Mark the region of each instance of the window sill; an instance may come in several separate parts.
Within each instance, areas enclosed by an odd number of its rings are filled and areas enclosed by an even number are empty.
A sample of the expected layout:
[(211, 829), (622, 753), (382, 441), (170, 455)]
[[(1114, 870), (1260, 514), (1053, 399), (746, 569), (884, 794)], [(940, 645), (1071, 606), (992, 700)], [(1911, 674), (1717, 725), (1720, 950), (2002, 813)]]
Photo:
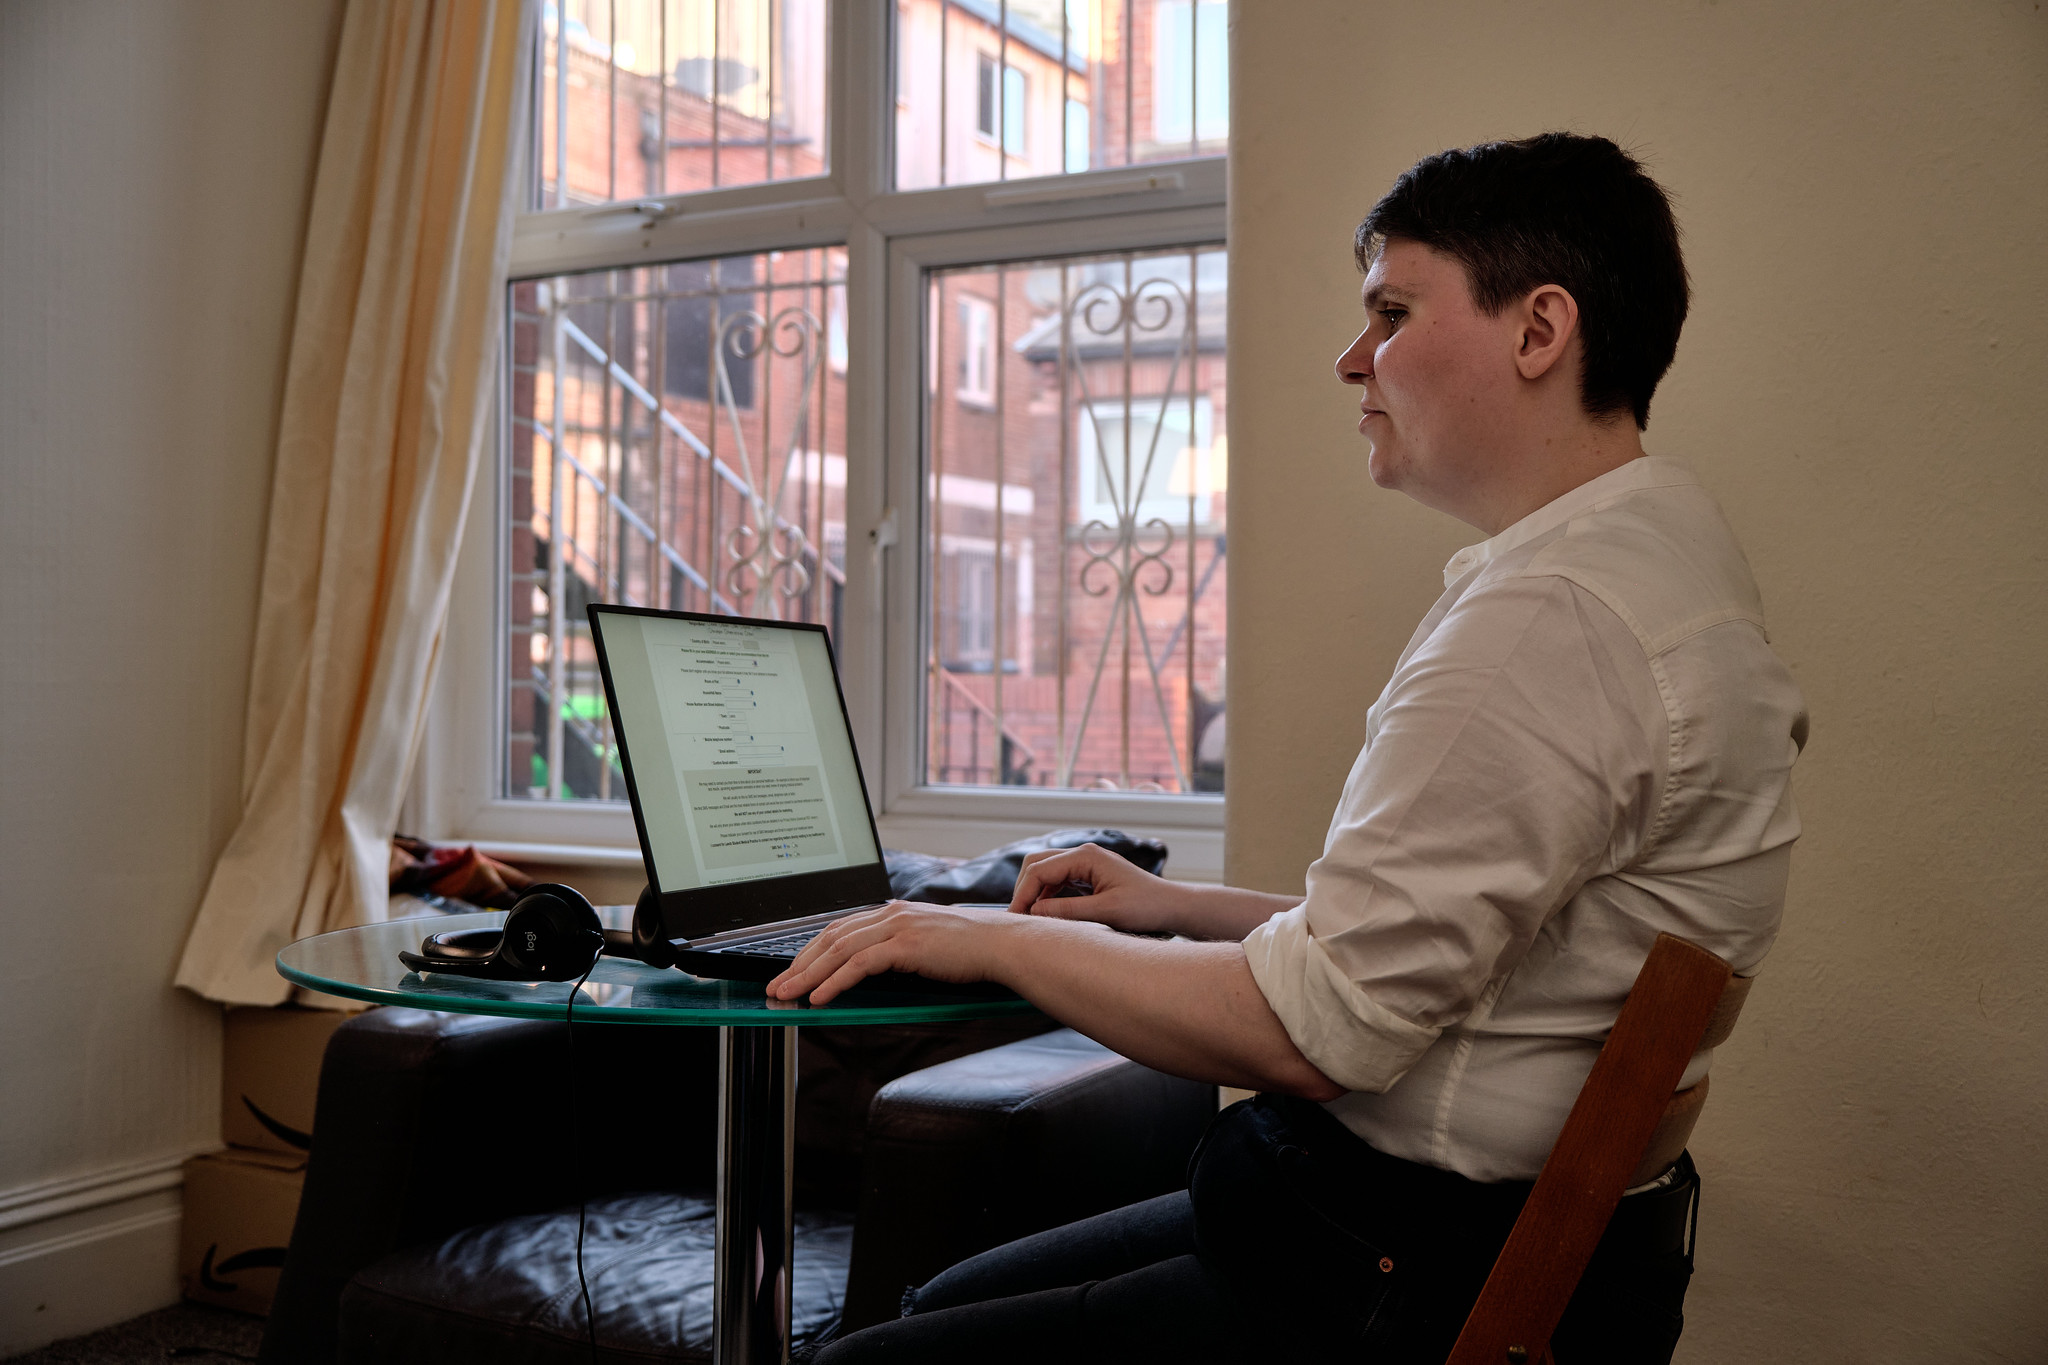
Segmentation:
[(577, 867), (625, 868), (640, 869), (644, 863), (639, 847), (628, 848), (572, 843), (544, 843), (496, 840), (477, 840), (473, 843), (479, 852), (493, 858), (519, 865), (531, 863)]
[[(946, 810), (922, 801), (877, 817), (877, 830), (883, 845), (950, 857), (971, 857), (1013, 841), (1053, 829), (1095, 826), (1117, 828), (1138, 836), (1159, 838), (1169, 846), (1168, 875), (1179, 880), (1218, 884), (1222, 879), (1223, 832), (1220, 819), (1221, 803), (1187, 799), (1189, 807), (1213, 806), (1218, 817), (1213, 823), (1193, 823), (1183, 818), (1188, 812), (1129, 810), (1078, 811), (1065, 801), (1066, 810), (1036, 818), (1023, 811), (960, 810), (961, 802), (945, 801)], [(518, 865), (615, 870), (637, 874), (644, 864), (639, 848), (587, 843), (469, 839), (481, 853)]]
[(1059, 828), (1117, 828), (1134, 835), (1161, 839), (1170, 848), (1166, 875), (1181, 880), (1219, 884), (1223, 877), (1224, 802), (1216, 797), (926, 787), (901, 793), (876, 820), (883, 845), (954, 857), (969, 857), (1009, 842)]

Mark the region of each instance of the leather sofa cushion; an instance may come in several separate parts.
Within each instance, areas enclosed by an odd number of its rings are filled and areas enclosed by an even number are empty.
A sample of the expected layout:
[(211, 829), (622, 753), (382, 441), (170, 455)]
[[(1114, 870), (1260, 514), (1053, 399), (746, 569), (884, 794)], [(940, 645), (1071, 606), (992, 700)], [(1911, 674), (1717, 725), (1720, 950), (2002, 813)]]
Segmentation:
[[(441, 1242), (395, 1252), (358, 1273), (341, 1295), (339, 1359), (347, 1365), (430, 1360), (446, 1365), (579, 1365), (589, 1359), (575, 1260), (577, 1209), (572, 1207), (467, 1228)], [(611, 1362), (710, 1362), (712, 1339), (714, 1206), (705, 1194), (636, 1193), (591, 1200), (585, 1225), (584, 1264), (597, 1324), (600, 1360)], [(795, 1344), (815, 1339), (839, 1318), (848, 1266), (853, 1220), (844, 1214), (797, 1211), (792, 1323)]]
[(1036, 1014), (941, 1023), (806, 1028), (798, 1030), (798, 1084), (795, 1111), (794, 1183), (799, 1206), (840, 1208), (852, 1212), (858, 1205), (866, 1133), (875, 1096), (884, 1085), (919, 1069), (998, 1047), (1057, 1028), (1056, 1020)]

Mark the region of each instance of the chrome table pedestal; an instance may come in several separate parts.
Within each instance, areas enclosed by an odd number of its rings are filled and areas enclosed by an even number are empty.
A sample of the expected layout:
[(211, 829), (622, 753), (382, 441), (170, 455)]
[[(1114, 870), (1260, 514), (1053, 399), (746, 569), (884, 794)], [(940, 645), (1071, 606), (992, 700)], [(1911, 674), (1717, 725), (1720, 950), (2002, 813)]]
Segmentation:
[(794, 1111), (797, 1045), (795, 1028), (721, 1026), (713, 1365), (782, 1365), (789, 1357), (792, 1288)]

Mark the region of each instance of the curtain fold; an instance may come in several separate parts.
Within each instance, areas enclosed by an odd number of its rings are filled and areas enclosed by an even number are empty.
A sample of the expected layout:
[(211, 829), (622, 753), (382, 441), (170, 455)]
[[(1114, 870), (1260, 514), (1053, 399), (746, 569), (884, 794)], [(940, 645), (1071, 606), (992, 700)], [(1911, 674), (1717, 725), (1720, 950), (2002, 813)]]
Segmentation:
[(418, 745), (469, 497), (482, 454), (502, 326), (503, 280), (517, 195), (517, 145), (531, 9), (518, 0), (351, 0), (344, 23), (315, 179), (277, 447), (247, 713), (241, 819), (216, 865), (178, 966), (176, 983), (226, 1003), (279, 1004), (291, 990), (272, 964), (278, 948), (304, 935), (384, 917), (388, 850)]

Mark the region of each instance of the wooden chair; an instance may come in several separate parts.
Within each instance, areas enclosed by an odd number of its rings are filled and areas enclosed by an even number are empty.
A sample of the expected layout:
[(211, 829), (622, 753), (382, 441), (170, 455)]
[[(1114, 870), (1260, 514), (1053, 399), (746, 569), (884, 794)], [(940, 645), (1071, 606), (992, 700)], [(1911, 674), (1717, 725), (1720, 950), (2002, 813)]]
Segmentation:
[(1750, 987), (1750, 978), (1734, 977), (1723, 959), (1683, 939), (1660, 934), (1447, 1361), (1447, 1365), (1551, 1365), (1550, 1340), (1625, 1189), (1655, 1178), (1681, 1155), (1706, 1098), (1707, 1081), (1673, 1094), (1691, 1057), (1701, 1048), (1718, 1046), (1729, 1036)]

